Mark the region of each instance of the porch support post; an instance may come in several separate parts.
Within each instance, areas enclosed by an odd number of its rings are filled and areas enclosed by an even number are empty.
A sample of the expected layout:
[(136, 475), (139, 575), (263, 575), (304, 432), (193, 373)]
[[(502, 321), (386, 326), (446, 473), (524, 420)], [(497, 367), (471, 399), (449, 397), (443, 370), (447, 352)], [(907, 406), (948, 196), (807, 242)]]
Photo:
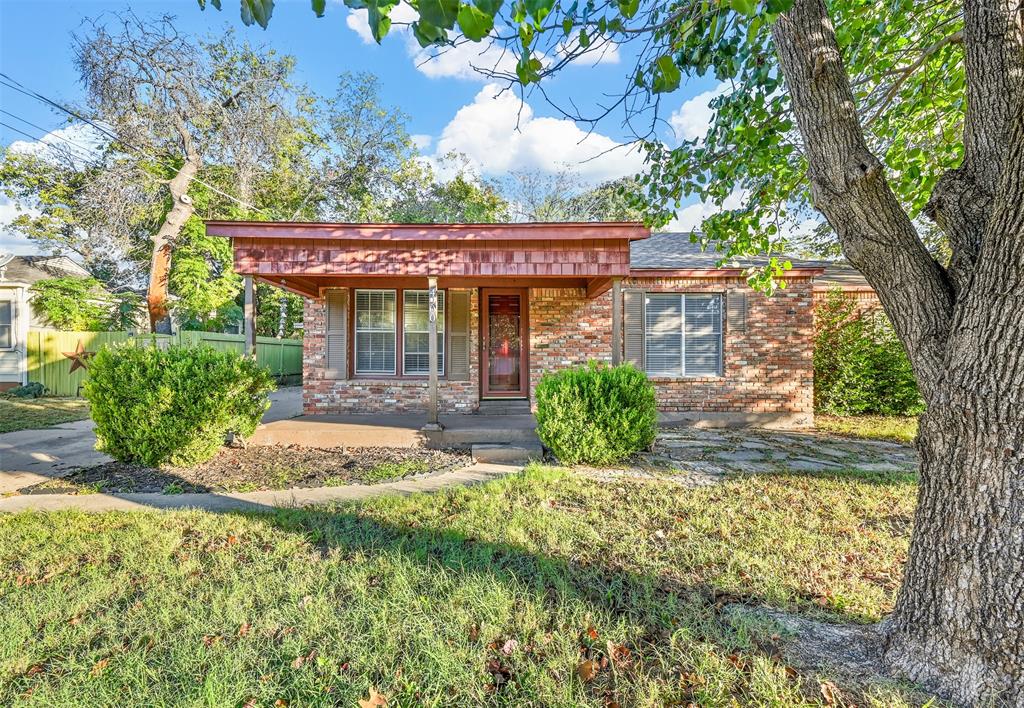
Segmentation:
[(427, 431), (439, 431), (443, 429), (438, 419), (438, 362), (437, 329), (438, 304), (437, 277), (428, 277), (428, 330), (429, 334), (428, 353), (428, 417), (427, 422), (423, 429)]
[(246, 275), (243, 277), (244, 283), (244, 321), (243, 325), (244, 337), (245, 356), (255, 359), (256, 355), (255, 303), (255, 297), (254, 280), (252, 275)]
[(614, 278), (612, 282), (612, 364), (616, 366), (622, 363), (622, 326), (623, 306), (621, 280), (620, 278)]

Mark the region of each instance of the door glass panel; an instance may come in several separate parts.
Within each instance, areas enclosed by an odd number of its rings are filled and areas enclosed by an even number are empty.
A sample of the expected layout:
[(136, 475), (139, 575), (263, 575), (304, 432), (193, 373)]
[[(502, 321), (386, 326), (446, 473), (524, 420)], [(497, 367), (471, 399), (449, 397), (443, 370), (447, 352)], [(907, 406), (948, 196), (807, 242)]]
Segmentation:
[(493, 392), (519, 392), (521, 388), (520, 383), (521, 343), (521, 301), (519, 295), (488, 295), (488, 389)]

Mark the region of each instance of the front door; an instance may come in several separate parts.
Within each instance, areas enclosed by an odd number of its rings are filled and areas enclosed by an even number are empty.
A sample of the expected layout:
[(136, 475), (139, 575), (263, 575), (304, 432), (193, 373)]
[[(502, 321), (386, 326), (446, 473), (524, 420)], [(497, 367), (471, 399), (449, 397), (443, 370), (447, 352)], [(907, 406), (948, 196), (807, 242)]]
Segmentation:
[(527, 344), (528, 340), (528, 312), (527, 291), (522, 289), (482, 289), (481, 339), (482, 349), (482, 394), (484, 398), (526, 398), (528, 390)]

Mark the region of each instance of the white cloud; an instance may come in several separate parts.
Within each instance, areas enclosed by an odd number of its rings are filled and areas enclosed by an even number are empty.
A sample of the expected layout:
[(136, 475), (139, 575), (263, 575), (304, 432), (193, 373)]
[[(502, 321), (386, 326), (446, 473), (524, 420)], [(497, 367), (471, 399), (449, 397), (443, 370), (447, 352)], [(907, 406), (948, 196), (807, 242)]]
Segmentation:
[(700, 202), (686, 206), (677, 212), (675, 218), (666, 225), (665, 230), (684, 232), (696, 230), (700, 230), (702, 224), (705, 219), (724, 210), (736, 209), (743, 206), (744, 196), (742, 190), (735, 190), (728, 195), (721, 206), (713, 203)]
[(708, 104), (715, 98), (724, 94), (731, 88), (727, 82), (722, 82), (714, 88), (699, 94), (686, 101), (675, 111), (670, 116), (669, 123), (673, 130), (677, 141), (692, 140), (703, 140), (713, 117), (713, 111)]
[[(466, 40), (460, 35), (454, 37), (454, 46), (422, 48), (406, 25), (416, 20), (419, 14), (407, 3), (401, 3), (394, 8), (389, 15), (393, 23), (392, 29), (388, 36), (396, 35), (404, 40), (406, 52), (418, 70), (429, 78), (454, 78), (468, 80), (484, 81), (488, 78), (475, 69), (511, 75), (515, 74), (517, 58), (510, 50), (491, 40), (476, 42)], [(359, 36), (365, 44), (375, 44), (368, 22), (368, 10), (349, 10), (346, 19), (346, 25)]]
[(38, 140), (34, 141), (19, 140), (11, 143), (7, 148), (10, 152), (34, 155), (47, 160), (59, 158), (68, 154), (80, 166), (86, 162), (97, 159), (107, 142), (107, 138), (96, 127), (83, 123), (77, 123), (51, 131)]
[[(618, 43), (604, 39), (597, 39), (574, 60), (581, 65), (612, 65), (619, 64), (621, 60)], [(578, 37), (574, 36), (567, 42), (559, 43), (558, 54), (563, 57), (570, 53), (579, 50)]]
[(638, 149), (625, 146), (600, 133), (588, 134), (570, 120), (535, 116), (531, 107), (523, 102), (511, 91), (504, 91), (496, 84), (487, 84), (477, 95), (472, 103), (462, 107), (443, 130), (436, 144), (435, 159), (451, 153), (459, 153), (465, 156), (471, 168), (483, 175), (503, 175), (516, 170), (532, 170), (550, 172), (571, 168), (584, 180), (598, 182), (637, 173), (643, 166), (643, 157)]
[(430, 148), (433, 141), (433, 137), (425, 134), (414, 134), (409, 137), (411, 141), (418, 151), (423, 152)]

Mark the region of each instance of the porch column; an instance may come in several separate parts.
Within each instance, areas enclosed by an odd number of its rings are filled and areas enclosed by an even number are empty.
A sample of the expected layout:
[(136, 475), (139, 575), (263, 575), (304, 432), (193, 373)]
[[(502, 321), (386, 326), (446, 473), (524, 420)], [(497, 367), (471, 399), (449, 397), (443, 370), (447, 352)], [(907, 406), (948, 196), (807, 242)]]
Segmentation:
[(438, 431), (443, 429), (438, 419), (438, 358), (437, 335), (438, 299), (437, 290), (437, 277), (429, 277), (428, 282), (428, 331), (429, 335), (428, 352), (428, 413), (427, 422), (423, 429), (427, 431)]
[(244, 283), (244, 308), (243, 312), (244, 350), (244, 355), (253, 359), (257, 358), (256, 357), (255, 301), (254, 279), (252, 275), (246, 275), (243, 277)]
[(612, 364), (616, 366), (622, 363), (622, 320), (623, 310), (621, 278), (614, 278), (612, 282)]

